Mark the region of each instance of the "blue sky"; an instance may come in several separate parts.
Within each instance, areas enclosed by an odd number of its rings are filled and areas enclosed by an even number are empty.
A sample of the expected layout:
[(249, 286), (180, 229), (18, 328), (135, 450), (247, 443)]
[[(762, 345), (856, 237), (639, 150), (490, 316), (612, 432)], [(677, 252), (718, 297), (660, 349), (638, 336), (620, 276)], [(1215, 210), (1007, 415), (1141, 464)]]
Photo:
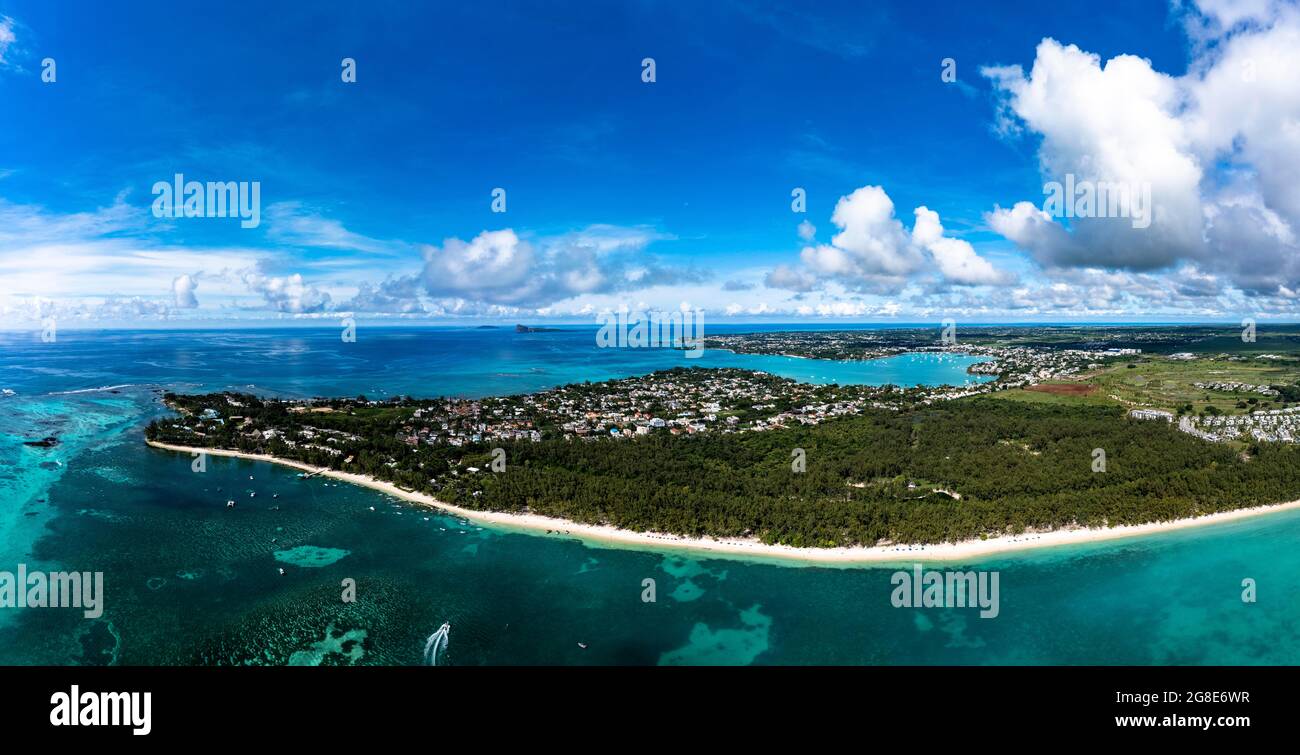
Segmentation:
[[(1282, 178), (1296, 163), (1300, 101), (1275, 84), (1296, 69), (1294, 2), (1207, 0), (1196, 6), (1161, 2), (998, 3), (995, 11), (965, 3), (818, 3), (813, 10), (772, 2), (471, 3), (65, 3), (0, 1), (0, 321), (12, 325), (49, 317), (97, 323), (359, 317), (402, 320), (589, 320), (600, 309), (699, 307), (722, 319), (914, 320), (941, 315), (983, 320), (1294, 317), (1300, 280), (1293, 229), (1300, 220), (1300, 197)], [(1065, 175), (1151, 186), (1157, 211), (1151, 228), (1135, 229), (1126, 219), (1042, 217), (1043, 183)], [(244, 229), (236, 218), (155, 218), (152, 187), (178, 173), (193, 181), (260, 181), (260, 224)], [(1248, 61), (1255, 67), (1248, 87), (1229, 81)], [(791, 190), (806, 190), (806, 214), (791, 211)], [(341, 81), (341, 59), (356, 60), (356, 82)], [(506, 212), (492, 212), (492, 190), (506, 191)], [(655, 82), (641, 80), (646, 56), (655, 60)], [(955, 62), (955, 81), (943, 81), (944, 58)]]

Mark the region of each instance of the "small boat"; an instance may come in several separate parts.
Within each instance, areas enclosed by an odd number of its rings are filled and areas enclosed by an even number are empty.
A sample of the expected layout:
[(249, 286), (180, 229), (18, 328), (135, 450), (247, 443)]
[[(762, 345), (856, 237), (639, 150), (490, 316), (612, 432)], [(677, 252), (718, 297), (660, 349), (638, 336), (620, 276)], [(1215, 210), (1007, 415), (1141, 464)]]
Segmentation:
[(272, 497), (274, 498), (278, 498), (278, 493), (274, 493)]
[(279, 573), (279, 574), (283, 576), (285, 573), (284, 567), (283, 569), (282, 567), (278, 569)]
[(580, 649), (584, 649), (584, 650), (588, 648), (587, 644), (582, 642), (578, 642), (577, 644)]
[(374, 506), (370, 506), (369, 509), (370, 511), (374, 511), (376, 510)]
[(256, 493), (254, 492), (250, 492), (250, 496), (248, 497), (252, 498), (256, 496)]
[(235, 507), (235, 501), (233, 500), (228, 500), (226, 504), (226, 508), (230, 509)]

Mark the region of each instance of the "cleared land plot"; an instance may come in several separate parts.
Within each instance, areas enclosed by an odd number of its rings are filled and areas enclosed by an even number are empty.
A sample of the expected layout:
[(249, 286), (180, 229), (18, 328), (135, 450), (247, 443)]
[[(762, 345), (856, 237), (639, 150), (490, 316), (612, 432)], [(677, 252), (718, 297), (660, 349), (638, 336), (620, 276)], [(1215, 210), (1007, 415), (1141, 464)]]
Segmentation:
[(1027, 390), (1064, 396), (1085, 396), (1097, 391), (1097, 386), (1087, 383), (1045, 383), (1029, 387)]

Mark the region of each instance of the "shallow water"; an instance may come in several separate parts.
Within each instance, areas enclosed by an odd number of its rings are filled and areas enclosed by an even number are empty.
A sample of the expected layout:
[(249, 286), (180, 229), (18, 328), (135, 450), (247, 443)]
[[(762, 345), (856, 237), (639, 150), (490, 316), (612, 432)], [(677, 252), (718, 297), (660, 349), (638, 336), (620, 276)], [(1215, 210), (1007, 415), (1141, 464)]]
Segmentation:
[[(0, 380), (21, 393), (0, 402), (0, 570), (65, 568), (105, 573), (105, 615), (92, 621), (73, 609), (0, 609), (0, 663), (245, 664), (423, 664), (427, 638), (445, 621), (453, 626), (438, 665), (520, 664), (1297, 663), (1300, 577), (1300, 512), (1289, 512), (1141, 538), (1029, 552), (981, 561), (973, 567), (1000, 573), (1000, 615), (982, 620), (975, 609), (906, 609), (890, 604), (892, 568), (794, 567), (651, 551), (594, 547), (572, 540), (482, 528), (393, 500), (383, 494), (257, 462), (209, 456), (205, 473), (191, 472), (190, 456), (144, 447), (140, 428), (162, 410), (151, 383), (208, 389), (253, 383), (263, 390), (295, 394), (355, 393), (371, 382), (397, 393), (453, 393), (469, 379), (452, 370), (421, 366), (421, 352), (396, 358), (408, 366), (387, 378), (382, 364), (329, 355), (322, 339), (219, 333), (194, 344), (187, 333), (144, 336), (80, 334), (67, 346), (77, 354), (35, 358), (31, 346), (0, 345)], [(513, 386), (570, 378), (569, 367), (552, 367)], [(399, 336), (376, 354), (395, 354), (432, 338)], [(606, 371), (645, 369), (598, 355), (583, 358)], [(53, 434), (62, 442), (51, 450), (22, 446), (21, 441)], [(1248, 577), (1258, 584), (1258, 602), (1243, 603), (1241, 583)], [(51, 392), (120, 384), (131, 387), (56, 396)], [(512, 370), (535, 357), (495, 356)], [(355, 580), (355, 602), (344, 602), (346, 579)], [(414, 391), (405, 381), (423, 380), (430, 390)], [(653, 580), (654, 600), (647, 603), (647, 580)]]

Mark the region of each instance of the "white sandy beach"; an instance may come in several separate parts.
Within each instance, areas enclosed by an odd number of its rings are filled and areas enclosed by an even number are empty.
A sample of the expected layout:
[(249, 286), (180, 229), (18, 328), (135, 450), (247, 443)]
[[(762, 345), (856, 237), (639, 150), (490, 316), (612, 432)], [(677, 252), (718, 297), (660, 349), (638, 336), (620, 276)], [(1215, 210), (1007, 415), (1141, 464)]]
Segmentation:
[(840, 548), (798, 548), (791, 546), (765, 544), (756, 540), (691, 538), (669, 534), (631, 531), (610, 526), (584, 524), (541, 515), (478, 511), (449, 504), (422, 493), (403, 490), (394, 485), (364, 475), (314, 467), (300, 462), (230, 450), (189, 447), (146, 441), (151, 447), (190, 454), (202, 453), (278, 464), (367, 487), (413, 503), (443, 510), (470, 521), (539, 534), (575, 538), (599, 545), (638, 548), (671, 548), (703, 552), (718, 556), (795, 562), (810, 565), (843, 565), (929, 561), (962, 561), (1021, 550), (1078, 544), (1155, 534), (1300, 508), (1300, 500), (1169, 521), (1102, 528), (1072, 528), (954, 543)]

